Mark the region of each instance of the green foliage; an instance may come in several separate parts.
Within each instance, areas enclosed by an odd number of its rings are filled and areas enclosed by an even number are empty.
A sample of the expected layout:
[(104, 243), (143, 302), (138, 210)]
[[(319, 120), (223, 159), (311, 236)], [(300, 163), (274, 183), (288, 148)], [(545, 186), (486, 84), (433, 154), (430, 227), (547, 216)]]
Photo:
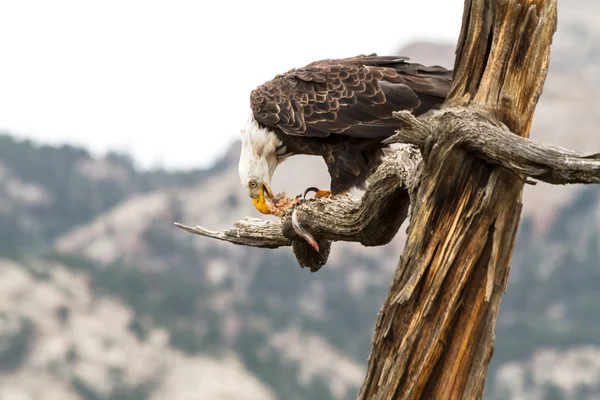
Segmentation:
[[(496, 332), (495, 350), (488, 375), (492, 376), (504, 362), (527, 360), (540, 348), (555, 348), (565, 350), (572, 346), (591, 345), (600, 346), (600, 291), (600, 228), (590, 216), (600, 208), (600, 190), (596, 187), (583, 189), (571, 203), (558, 213), (554, 225), (541, 237), (535, 237), (527, 220), (522, 223), (517, 239), (507, 291), (502, 301)], [(488, 380), (487, 392), (494, 393), (494, 380)], [(558, 396), (551, 388), (547, 388), (551, 396)]]
[(35, 332), (33, 323), (28, 319), (24, 318), (21, 320), (20, 329), (16, 332), (0, 338), (0, 373), (10, 372), (15, 370), (21, 365), (28, 355), (31, 347)]
[[(8, 135), (0, 135), (0, 159), (6, 167), (24, 181), (40, 183), (44, 183), (49, 187), (56, 187), (63, 186), (65, 182), (71, 174), (72, 167), (79, 160), (90, 157), (89, 153), (82, 149), (66, 145), (59, 147), (55, 147), (44, 145), (38, 145), (29, 140), (19, 141)], [(52, 170), (47, 170), (50, 165)]]
[(296, 364), (282, 362), (278, 354), (269, 348), (268, 339), (265, 335), (254, 330), (244, 330), (240, 336), (240, 340), (236, 348), (245, 363), (258, 378), (264, 382), (268, 383), (275, 392), (282, 398), (292, 400), (302, 400), (306, 399), (325, 400), (329, 400), (333, 398), (327, 387), (323, 387), (323, 382), (319, 378), (314, 386), (305, 387), (299, 383), (299, 370)]
[(202, 274), (191, 274), (185, 270), (178, 269), (166, 271), (148, 271), (138, 267), (121, 264), (101, 265), (84, 258), (55, 254), (45, 256), (77, 270), (84, 271), (90, 276), (90, 284), (98, 295), (115, 295), (136, 312), (129, 328), (141, 339), (145, 339), (149, 330), (155, 326), (160, 326), (168, 329), (171, 335), (171, 346), (190, 353), (203, 353), (218, 348), (221, 336), (218, 330), (220, 326), (220, 316), (209, 306), (208, 301), (214, 293), (214, 288), (208, 286)]
[(72, 385), (76, 392), (80, 394), (84, 400), (103, 400), (104, 396), (98, 393), (96, 390), (81, 379), (77, 378), (73, 378)]
[(72, 381), (72, 385), (76, 392), (86, 400), (144, 400), (149, 399), (153, 388), (151, 384), (144, 384), (132, 387), (121, 385), (112, 390), (109, 394), (105, 395), (101, 393), (81, 379), (75, 377)]
[(566, 400), (566, 398), (562, 391), (556, 386), (550, 383), (546, 383), (543, 388), (542, 391), (543, 391), (542, 398), (545, 400)]
[[(47, 250), (52, 240), (75, 226), (90, 220), (133, 195), (159, 189), (195, 184), (223, 168), (222, 162), (209, 169), (201, 169), (179, 172), (168, 172), (163, 170), (141, 171), (136, 168), (130, 157), (112, 153), (104, 158), (113, 166), (123, 172), (119, 177), (113, 177), (93, 179), (81, 173), (80, 163), (91, 160), (91, 156), (86, 150), (68, 145), (57, 147), (38, 144), (28, 140), (17, 140), (7, 134), (0, 134), (0, 165), (6, 168), (9, 174), (27, 184), (36, 184), (49, 194), (49, 203), (36, 205), (14, 204), (9, 212), (0, 212), (0, 252), (6, 252), (18, 249), (29, 251), (43, 249)], [(22, 222), (26, 220), (36, 221), (35, 227), (29, 227)]]

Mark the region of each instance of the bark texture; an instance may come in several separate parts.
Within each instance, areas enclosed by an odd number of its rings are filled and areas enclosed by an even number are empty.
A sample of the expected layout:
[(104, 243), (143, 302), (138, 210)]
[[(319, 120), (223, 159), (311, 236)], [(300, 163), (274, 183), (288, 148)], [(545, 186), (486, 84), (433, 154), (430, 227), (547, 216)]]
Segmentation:
[(393, 115), (402, 122), (403, 128), (387, 141), (391, 143), (409, 143), (419, 146), (423, 151), (427, 143), (439, 142), (441, 135), (444, 141), (452, 141), (454, 146), (463, 148), (476, 157), (491, 164), (499, 165), (516, 173), (551, 184), (600, 184), (600, 153), (585, 154), (531, 140), (515, 135), (504, 124), (499, 124), (488, 113), (455, 107), (445, 109), (424, 120), (418, 120), (409, 112), (403, 110)]
[[(508, 130), (524, 138), (528, 136), (534, 110), (545, 80), (552, 37), (556, 27), (556, 2), (552, 0), (466, 0), (462, 29), (458, 44), (454, 79), (451, 93), (442, 110), (421, 123), (399, 114), (406, 122), (408, 134), (400, 133), (396, 140), (404, 138), (423, 147), (424, 171), (413, 213), (406, 247), (384, 304), (377, 319), (366, 379), (359, 395), (361, 399), (473, 399), (482, 397), (487, 369), (493, 350), (494, 328), (501, 297), (505, 289), (512, 250), (521, 211), (521, 196), (524, 179), (513, 172), (486, 162), (472, 154), (472, 146), (484, 150), (482, 143), (493, 143), (493, 136), (487, 131), (502, 132), (502, 146), (514, 142), (505, 138)], [(493, 146), (501, 155), (506, 155), (503, 147)], [(539, 178), (547, 176), (536, 169), (534, 175)], [(495, 164), (511, 166), (510, 159)], [(511, 168), (521, 172), (527, 172), (527, 168)], [(474, 140), (473, 131), (481, 137)]]
[(417, 148), (409, 145), (403, 145), (388, 157), (385, 161), (368, 180), (368, 189), (360, 199), (349, 196), (337, 196), (333, 199), (326, 198), (312, 199), (299, 204), (294, 208), (303, 227), (315, 237), (321, 249), (319, 254), (295, 233), (291, 223), (291, 209), (279, 220), (264, 220), (248, 217), (236, 223), (233, 228), (219, 232), (209, 230), (200, 226), (190, 227), (176, 222), (177, 226), (191, 233), (241, 245), (268, 248), (291, 246), (301, 267), (308, 267), (314, 272), (326, 263), (331, 241), (358, 242), (365, 246), (380, 246), (390, 242), (407, 216), (410, 204), (410, 196), (418, 182), (419, 168), (422, 158)]

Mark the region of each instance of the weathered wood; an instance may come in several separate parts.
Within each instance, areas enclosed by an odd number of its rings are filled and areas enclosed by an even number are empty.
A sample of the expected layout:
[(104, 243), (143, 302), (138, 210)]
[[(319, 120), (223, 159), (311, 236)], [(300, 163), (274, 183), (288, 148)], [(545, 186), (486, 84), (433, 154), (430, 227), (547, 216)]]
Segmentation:
[[(394, 113), (395, 117), (403, 122), (403, 128), (385, 142), (416, 145), (424, 151), (427, 144), (439, 143), (440, 139), (452, 142), (450, 147), (459, 147), (468, 150), (470, 154), (488, 163), (499, 165), (514, 172), (552, 184), (579, 184), (600, 183), (600, 153), (584, 154), (517, 136), (480, 109), (450, 107), (418, 119), (407, 110)], [(304, 226), (324, 239), (359, 242), (366, 246), (375, 246), (387, 244), (407, 215), (409, 189), (414, 189), (420, 176), (418, 168), (422, 156), (411, 147), (404, 146), (394, 152), (370, 179), (370, 186), (361, 200), (348, 196), (337, 197), (333, 200), (325, 198), (311, 200), (297, 206)], [(178, 223), (174, 224), (191, 233), (242, 245), (265, 248), (274, 248), (291, 245), (297, 236), (290, 227), (290, 213), (279, 220), (265, 220), (247, 217), (235, 223), (233, 228), (223, 231), (212, 231), (199, 226), (191, 227)]]
[(442, 134), (444, 140), (452, 141), (455, 146), (465, 149), (478, 158), (489, 163), (499, 165), (514, 172), (552, 184), (585, 184), (600, 183), (600, 153), (592, 154), (584, 154), (517, 136), (508, 130), (504, 124), (500, 124), (480, 109), (460, 108), (448, 108), (432, 114), (422, 122), (407, 111), (394, 112), (395, 117), (403, 122), (403, 129), (387, 140), (388, 143), (408, 143), (416, 145), (423, 149), (427, 142), (436, 143)]
[(233, 227), (224, 231), (215, 231), (209, 230), (200, 226), (192, 227), (175, 222), (176, 226), (188, 232), (202, 236), (229, 242), (234, 244), (254, 247), (267, 248), (276, 248), (284, 246), (291, 246), (291, 240), (285, 237), (282, 233), (282, 225), (281, 221), (271, 221), (247, 217), (235, 223)]
[[(407, 217), (410, 204), (410, 195), (418, 181), (421, 156), (418, 150), (414, 146), (403, 145), (392, 153), (368, 180), (368, 187), (360, 200), (350, 196), (337, 196), (333, 199), (323, 198), (309, 200), (295, 207), (300, 223), (320, 242), (320, 247), (328, 248), (324, 241), (339, 241), (358, 242), (365, 246), (377, 246), (389, 243)], [(253, 218), (246, 218), (235, 223), (234, 227), (224, 231), (212, 231), (199, 226), (191, 227), (177, 223), (175, 225), (191, 233), (237, 244), (256, 247), (271, 248), (294, 245), (294, 251), (300, 265), (316, 270), (327, 261), (328, 250), (317, 254), (296, 234), (291, 225), (291, 212), (287, 212), (281, 219), (269, 221)]]
[(487, 369), (493, 349), (493, 330), (501, 297), (504, 290), (521, 209), (520, 201), (524, 180), (511, 171), (483, 161), (469, 152), (469, 130), (461, 119), (442, 117), (454, 107), (460, 107), (477, 121), (485, 115), (499, 130), (503, 123), (515, 134), (527, 138), (534, 110), (545, 80), (550, 45), (556, 25), (556, 0), (466, 0), (462, 29), (458, 44), (454, 79), (450, 95), (441, 113), (413, 126), (413, 133), (423, 148), (424, 171), (412, 217), (406, 247), (386, 299), (377, 319), (366, 378), (359, 395), (359, 399), (473, 399), (482, 397)]

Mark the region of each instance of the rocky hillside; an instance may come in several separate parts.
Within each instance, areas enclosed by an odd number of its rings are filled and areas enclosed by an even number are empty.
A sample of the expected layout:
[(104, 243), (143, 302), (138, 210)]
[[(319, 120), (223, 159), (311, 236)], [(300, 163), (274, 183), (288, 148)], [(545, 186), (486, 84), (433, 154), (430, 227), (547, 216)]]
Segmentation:
[[(314, 275), (298, 268), (287, 249), (271, 251), (236, 247), (195, 237), (173, 229), (172, 220), (195, 221), (217, 228), (254, 211), (237, 188), (234, 156), (223, 159), (223, 167), (190, 185), (129, 194), (116, 206), (96, 217), (91, 212), (87, 222), (56, 236), (53, 249), (41, 248), (33, 252), (27, 238), (16, 244), (23, 251), (7, 251), (0, 261), (0, 292), (5, 300), (0, 302), (0, 398), (77, 399), (230, 398), (341, 399), (352, 398), (363, 376), (375, 315), (385, 295), (398, 253), (395, 244), (375, 250), (352, 245), (337, 246), (331, 263)], [(504, 300), (497, 329), (497, 347), (488, 385), (490, 398), (558, 398), (593, 398), (599, 393), (600, 367), (596, 364), (600, 334), (597, 286), (600, 282), (600, 190), (591, 187), (577, 193), (575, 199), (558, 211), (553, 224), (541, 234), (534, 229), (531, 217), (523, 219), (515, 252), (509, 289)], [(21, 180), (4, 166), (6, 179), (34, 192), (52, 191), (42, 184)], [(7, 196), (22, 215), (32, 215), (31, 206), (14, 192)], [(52, 169), (42, 156), (40, 171)]]
[[(141, 171), (129, 158), (115, 154), (93, 159), (85, 150), (67, 146), (58, 148), (17, 141), (5, 134), (0, 140), (0, 399), (95, 399), (127, 400), (158, 399), (353, 399), (363, 378), (375, 317), (383, 300), (402, 248), (404, 229), (390, 245), (375, 249), (336, 242), (328, 265), (314, 275), (298, 267), (288, 249), (266, 250), (238, 247), (193, 236), (172, 226), (174, 220), (221, 230), (246, 215), (258, 216), (240, 187), (237, 172), (238, 144), (211, 169), (181, 172)], [(497, 343), (487, 385), (488, 399), (600, 399), (600, 188), (554, 188), (541, 184), (527, 189), (524, 214), (513, 259), (509, 287), (503, 301), (496, 332)], [(590, 0), (574, 0), (568, 7), (562, 4), (548, 82), (537, 113), (531, 137), (586, 151), (599, 150), (597, 93), (600, 88), (600, 28), (600, 6)], [(327, 186), (328, 178), (322, 160), (297, 157), (284, 163), (272, 183), (277, 190), (298, 193), (309, 186)], [(452, 47), (419, 43), (398, 52), (425, 63), (452, 65)]]
[[(135, 310), (110, 294), (102, 294), (95, 290), (95, 278), (76, 262), (69, 265), (47, 259), (0, 260), (0, 399), (8, 399), (197, 399), (200, 392), (206, 399), (223, 398), (237, 398), (242, 392), (247, 399), (265, 400), (276, 398), (271, 390), (246, 369), (235, 353), (223, 354), (217, 358), (208, 354), (191, 355), (171, 347), (169, 333), (163, 328), (140, 329)], [(220, 375), (219, 381), (212, 378)]]

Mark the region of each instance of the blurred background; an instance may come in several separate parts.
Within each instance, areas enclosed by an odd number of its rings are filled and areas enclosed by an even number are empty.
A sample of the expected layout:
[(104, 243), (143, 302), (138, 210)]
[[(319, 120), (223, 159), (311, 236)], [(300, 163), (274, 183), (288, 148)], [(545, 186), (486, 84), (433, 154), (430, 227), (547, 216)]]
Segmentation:
[[(193, 236), (172, 226), (173, 221), (220, 230), (245, 216), (258, 216), (240, 185), (237, 170), (239, 132), (249, 113), (248, 92), (276, 74), (318, 59), (369, 53), (406, 55), (416, 62), (452, 67), (462, 13), (461, 0), (421, 2), (380, 1), (369, 4), (337, 1), (289, 3), (270, 1), (236, 2), (107, 2), (0, 0), (0, 277), (0, 400), (40, 400), (353, 399), (363, 379), (376, 315), (384, 299), (404, 243), (405, 227), (390, 245), (368, 249), (356, 244), (335, 243), (329, 263), (315, 275), (298, 267), (289, 249), (271, 250), (244, 248)], [(556, 187), (540, 184), (526, 187), (523, 216), (513, 257), (510, 280), (496, 327), (496, 346), (487, 381), (486, 399), (600, 399), (600, 187)], [(595, 0), (561, 0), (547, 83), (535, 115), (531, 138), (587, 152), (600, 151), (600, 4)], [(298, 193), (309, 186), (327, 186), (328, 176), (320, 158), (295, 157), (278, 168), (273, 184), (275, 190)]]

